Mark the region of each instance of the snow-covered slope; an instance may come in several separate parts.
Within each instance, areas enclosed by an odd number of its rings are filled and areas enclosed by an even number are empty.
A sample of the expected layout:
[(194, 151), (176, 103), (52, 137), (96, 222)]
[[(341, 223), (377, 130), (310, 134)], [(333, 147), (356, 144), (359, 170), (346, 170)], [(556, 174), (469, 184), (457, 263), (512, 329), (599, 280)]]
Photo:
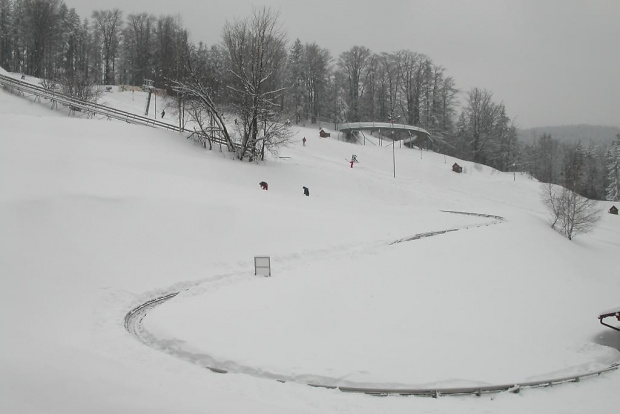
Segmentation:
[[(396, 147), (396, 179), (393, 175), (392, 147), (360, 146), (318, 137), (318, 128), (297, 128), (295, 143), (264, 164), (241, 163), (218, 151), (208, 152), (176, 134), (112, 121), (77, 119), (0, 90), (0, 272), (4, 284), (0, 298), (0, 409), (4, 412), (160, 412), (357, 413), (431, 411), (444, 413), (481, 412), (613, 412), (619, 401), (620, 375), (616, 372), (576, 384), (503, 396), (426, 399), (400, 397), (380, 399), (303, 386), (302, 382), (405, 386), (489, 384), (579, 373), (618, 361), (618, 350), (601, 344), (620, 346), (618, 334), (597, 324), (598, 311), (618, 305), (620, 286), (617, 261), (620, 233), (618, 217), (605, 214), (596, 231), (570, 242), (549, 228), (536, 181), (432, 153)], [(124, 315), (139, 303), (174, 290), (182, 293), (153, 311), (143, 321), (155, 342), (196, 363), (192, 364), (143, 345), (123, 329)], [(140, 93), (114, 91), (105, 95), (106, 104), (140, 112), (145, 107)], [(273, 278), (254, 277), (253, 256), (271, 255)], [(239, 374), (220, 375), (199, 367), (207, 359)], [(396, 244), (390, 243), (422, 233), (455, 229), (459, 231)], [(503, 216), (504, 220), (448, 213), (444, 210)], [(465, 167), (464, 175), (450, 171), (455, 160)], [(276, 376), (300, 382), (281, 383), (261, 377)], [(353, 153), (360, 161), (352, 170), (347, 162)], [(268, 181), (269, 191), (259, 190), (258, 181)], [(310, 188), (310, 197), (303, 196), (302, 185)]]

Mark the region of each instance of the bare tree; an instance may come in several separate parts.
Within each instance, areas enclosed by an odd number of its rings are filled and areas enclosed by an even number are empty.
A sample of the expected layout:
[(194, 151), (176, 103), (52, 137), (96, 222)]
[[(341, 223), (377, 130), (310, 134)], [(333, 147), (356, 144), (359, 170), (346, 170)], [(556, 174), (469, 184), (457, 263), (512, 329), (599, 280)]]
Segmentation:
[(232, 107), (241, 124), (239, 128), (241, 141), (237, 156), (241, 160), (247, 156), (251, 162), (260, 153), (264, 155), (264, 146), (279, 145), (286, 143), (286, 129), (273, 126), (281, 121), (281, 114), (278, 102), (283, 89), (278, 87), (280, 83), (278, 79), (286, 56), (286, 37), (278, 22), (278, 14), (267, 8), (254, 9), (252, 16), (248, 19), (226, 24), (223, 31), (223, 42), (229, 57), (229, 70), (232, 75), (232, 82), (229, 88), (232, 93)]
[(419, 125), (421, 117), (421, 102), (424, 80), (425, 68), (430, 60), (424, 55), (407, 50), (402, 50), (396, 54), (396, 61), (398, 66), (399, 86), (399, 91), (403, 98), (400, 104), (407, 123), (411, 125)]
[(88, 76), (82, 71), (75, 71), (71, 73), (66, 73), (61, 76), (59, 81), (61, 90), (63, 94), (85, 101), (96, 102), (102, 93), (102, 88), (94, 82), (93, 78)]
[(122, 12), (118, 9), (97, 11), (93, 11), (93, 17), (97, 31), (100, 33), (102, 41), (102, 55), (104, 66), (104, 83), (108, 85), (114, 84), (115, 72), (115, 63), (118, 51), (118, 47), (120, 42), (120, 35), (122, 23)]
[(550, 220), (551, 228), (560, 230), (570, 241), (579, 234), (584, 234), (593, 230), (600, 219), (600, 210), (597, 205), (596, 201), (580, 196), (572, 190), (549, 183), (543, 185), (542, 201), (549, 211), (551, 215)]
[(25, 49), (23, 50), (27, 72), (39, 78), (46, 77), (53, 77), (54, 74), (52, 70), (53, 66), (52, 52), (55, 47), (54, 43), (57, 39), (56, 35), (59, 30), (59, 26), (61, 21), (60, 10), (64, 3), (60, 0), (25, 0), (19, 4), (14, 4), (14, 8), (21, 8), (21, 21), (16, 21), (14, 29), (21, 32)]
[(361, 121), (360, 114), (361, 110), (360, 105), (360, 99), (363, 95), (364, 89), (363, 76), (367, 69), (371, 52), (368, 48), (361, 46), (355, 46), (348, 51), (341, 53), (338, 64), (344, 81), (346, 81), (346, 86), (347, 94), (346, 99), (349, 110), (347, 115), (348, 121)]
[[(209, 142), (211, 150), (211, 138), (215, 133), (220, 134), (230, 151), (234, 151), (235, 145), (226, 126), (222, 112), (218, 110), (211, 93), (207, 87), (203, 86), (195, 74), (191, 73), (189, 80), (174, 80), (170, 82), (173, 90), (180, 95), (180, 97), (185, 103), (186, 107), (190, 108), (189, 112), (190, 116), (200, 129), (200, 134), (206, 137)], [(208, 126), (206, 121), (207, 117), (210, 121)]]
[(321, 114), (321, 107), (325, 101), (324, 95), (325, 95), (328, 78), (328, 71), (331, 58), (329, 51), (327, 49), (321, 48), (315, 43), (304, 45), (304, 59), (305, 71), (306, 95), (308, 102), (308, 110), (311, 122), (315, 123)]
[(131, 85), (141, 85), (145, 79), (150, 78), (151, 74), (151, 70), (154, 65), (153, 59), (155, 16), (145, 13), (130, 14), (127, 19), (127, 26), (123, 33), (123, 58), (127, 72), (126, 76)]

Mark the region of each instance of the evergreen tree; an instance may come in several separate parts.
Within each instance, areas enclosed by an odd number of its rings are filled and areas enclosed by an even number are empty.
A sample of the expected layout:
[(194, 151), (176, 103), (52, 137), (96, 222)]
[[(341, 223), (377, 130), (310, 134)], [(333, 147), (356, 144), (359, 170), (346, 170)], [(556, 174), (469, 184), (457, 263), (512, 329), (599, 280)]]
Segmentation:
[(12, 24), (13, 17), (11, 0), (0, 0), (0, 67), (11, 69), (12, 44), (11, 40)]
[(607, 190), (606, 199), (610, 201), (620, 201), (620, 134), (618, 134), (612, 145), (612, 146), (608, 153), (608, 162), (607, 166), (608, 174), (608, 180), (609, 184), (606, 190)]
[(287, 81), (286, 81), (288, 92), (287, 94), (288, 98), (289, 112), (293, 112), (295, 119), (295, 123), (298, 124), (302, 119), (304, 113), (305, 99), (304, 93), (305, 89), (303, 60), (304, 48), (300, 40), (296, 39), (288, 55), (287, 68)]

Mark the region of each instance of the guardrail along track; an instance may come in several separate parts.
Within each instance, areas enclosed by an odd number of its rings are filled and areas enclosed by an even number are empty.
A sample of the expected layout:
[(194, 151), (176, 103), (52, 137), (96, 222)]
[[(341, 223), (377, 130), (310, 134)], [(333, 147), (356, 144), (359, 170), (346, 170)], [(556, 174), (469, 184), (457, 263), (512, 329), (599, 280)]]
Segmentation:
[(0, 85), (8, 89), (11, 89), (26, 94), (30, 94), (36, 97), (46, 99), (50, 101), (53, 107), (59, 104), (66, 106), (73, 112), (77, 111), (87, 113), (89, 116), (102, 115), (110, 119), (120, 120), (128, 123), (141, 125), (168, 130), (181, 133), (194, 134), (216, 143), (228, 146), (227, 141), (214, 133), (220, 129), (214, 128), (212, 135), (207, 136), (201, 132), (188, 130), (184, 128), (146, 117), (92, 102), (86, 101), (60, 93), (54, 90), (48, 89), (19, 80), (4, 75), (0, 75)]
[[(584, 378), (600, 375), (617, 369), (620, 365), (616, 363), (602, 369), (577, 375), (526, 382), (497, 385), (468, 387), (446, 388), (395, 388), (338, 386), (313, 383), (304, 383), (315, 388), (337, 389), (342, 392), (357, 393), (379, 396), (423, 396), (437, 398), (441, 396), (471, 395), (480, 396), (484, 394), (503, 392), (519, 393), (523, 388), (532, 388), (547, 387), (559, 384), (579, 382)], [(124, 319), (125, 329), (145, 345), (161, 350), (158, 346), (147, 339), (142, 333), (141, 322), (150, 309), (160, 305), (175, 297), (180, 292), (175, 292), (152, 299), (138, 306), (127, 313)], [(204, 367), (216, 373), (227, 374), (229, 370), (214, 366), (206, 366)], [(291, 380), (275, 378), (279, 382), (284, 383)], [(174, 356), (183, 359), (183, 355), (173, 353)]]

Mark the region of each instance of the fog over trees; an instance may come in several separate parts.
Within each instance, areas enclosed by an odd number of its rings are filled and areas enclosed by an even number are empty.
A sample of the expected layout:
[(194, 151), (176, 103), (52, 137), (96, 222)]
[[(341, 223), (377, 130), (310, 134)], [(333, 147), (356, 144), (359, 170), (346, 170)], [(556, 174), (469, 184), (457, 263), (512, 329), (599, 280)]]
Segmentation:
[(526, 172), (540, 181), (570, 186), (577, 194), (602, 200), (617, 193), (617, 163), (617, 146), (610, 141), (592, 140), (587, 131), (578, 132), (572, 142), (558, 141), (553, 132), (529, 131), (527, 140), (519, 140), (519, 132), (509, 113), (509, 103), (497, 102), (490, 91), (482, 85), (463, 92), (449, 70), (425, 53), (410, 50), (374, 51), (363, 45), (356, 45), (337, 56), (332, 56), (328, 45), (318, 45), (311, 40), (289, 39), (276, 12), (267, 8), (248, 10), (246, 20), (222, 22), (222, 38), (192, 44), (180, 17), (151, 15), (148, 11), (127, 15), (121, 10), (97, 10), (91, 16), (81, 17), (62, 0), (0, 0), (0, 66), (8, 71), (48, 79), (63, 85), (103, 84), (141, 86), (147, 78), (174, 98), (179, 92), (179, 86), (197, 82), (209, 98), (215, 112), (234, 114), (239, 123), (229, 133), (239, 135), (242, 148), (240, 159), (261, 159), (265, 150), (274, 149), (286, 140), (286, 131), (277, 127), (288, 118), (294, 124), (317, 124), (326, 128), (342, 122), (368, 121), (393, 122), (418, 126), (430, 132), (432, 139), (420, 145), (452, 156), (485, 164), (501, 170)]

